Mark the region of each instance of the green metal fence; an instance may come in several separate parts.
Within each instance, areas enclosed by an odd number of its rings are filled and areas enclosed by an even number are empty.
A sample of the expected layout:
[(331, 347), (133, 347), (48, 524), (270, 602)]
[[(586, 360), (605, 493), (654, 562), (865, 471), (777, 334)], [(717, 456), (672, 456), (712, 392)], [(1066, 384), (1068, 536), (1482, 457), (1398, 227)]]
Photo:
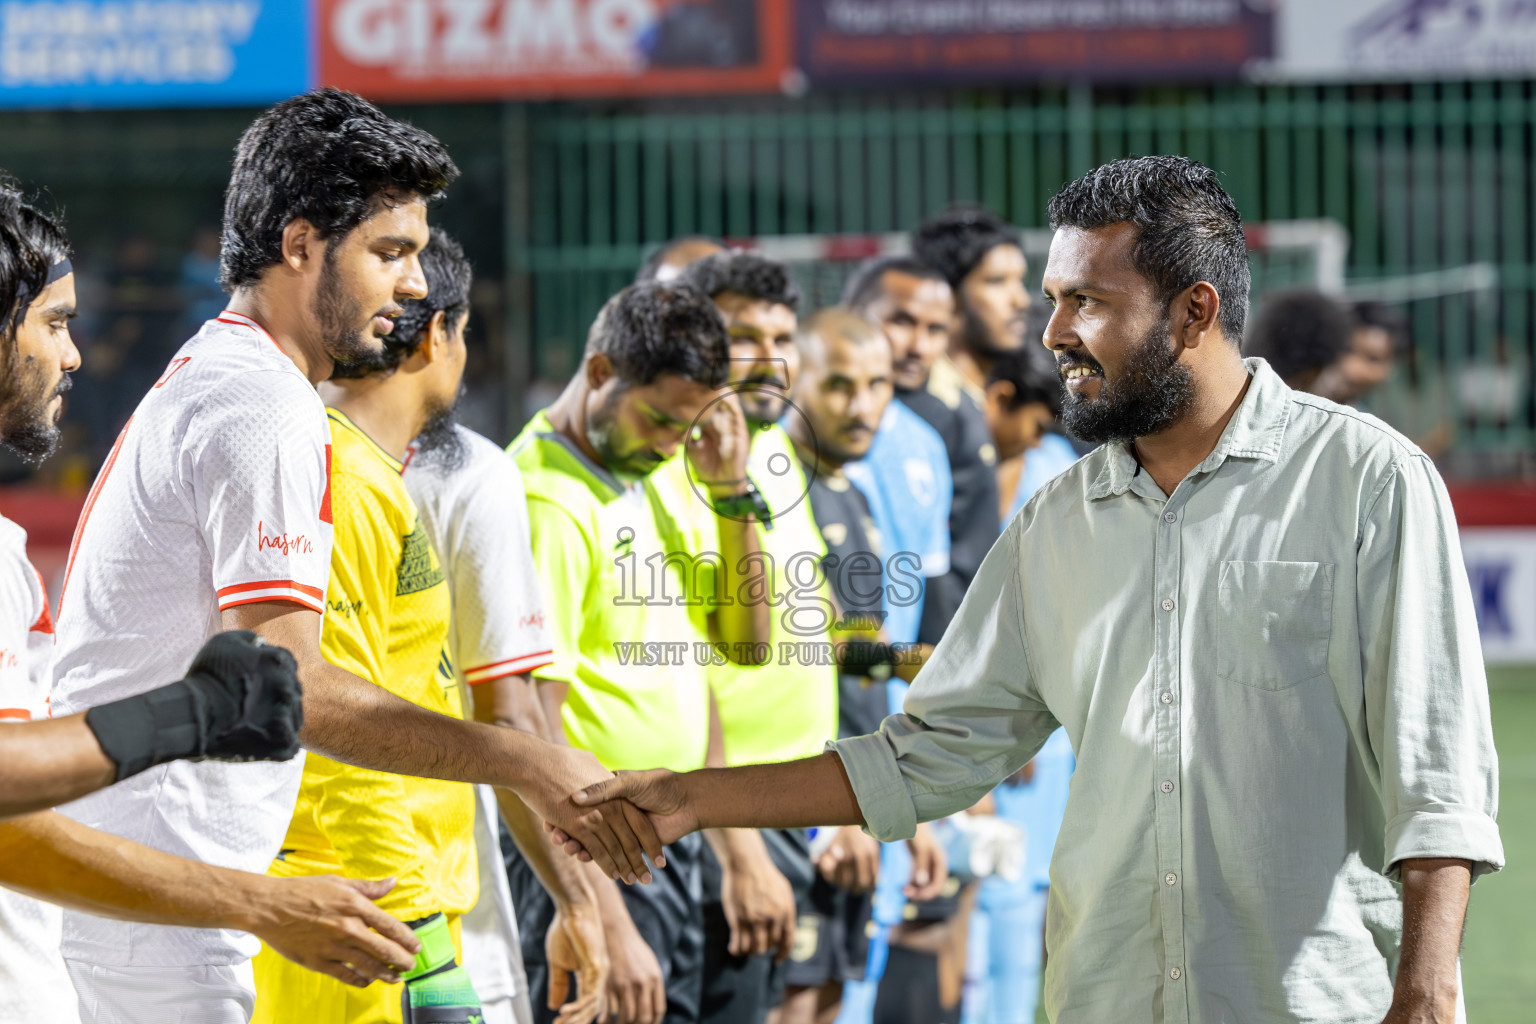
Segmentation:
[(567, 367), (598, 304), (629, 278), (647, 246), (685, 232), (740, 237), (805, 233), (848, 234), (906, 230), (952, 201), (984, 202), (1023, 227), (1042, 226), (1047, 200), (1064, 181), (1099, 162), (1128, 154), (1181, 153), (1215, 166), (1249, 222), (1332, 218), (1350, 233), (1349, 280), (1400, 300), (1411, 317), (1424, 402), (1443, 404), (1459, 450), (1478, 454), (1492, 471), (1511, 471), (1536, 450), (1536, 420), (1530, 387), (1536, 266), (1536, 204), (1532, 200), (1536, 91), (1530, 81), (1374, 86), (1233, 86), (1126, 90), (1048, 89), (1011, 93), (915, 97), (869, 94), (795, 100), (722, 101), (646, 110), (568, 105), (521, 108), (514, 134), (522, 140), (526, 221), (513, 217), (512, 271), (527, 274), (537, 369), (555, 375)]

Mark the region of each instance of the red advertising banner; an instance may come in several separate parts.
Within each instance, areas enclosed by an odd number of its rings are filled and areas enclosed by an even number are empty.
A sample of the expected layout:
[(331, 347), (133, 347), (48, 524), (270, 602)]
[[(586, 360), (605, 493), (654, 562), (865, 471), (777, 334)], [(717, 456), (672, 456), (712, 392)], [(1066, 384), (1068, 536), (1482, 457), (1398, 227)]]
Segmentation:
[(788, 0), (318, 0), (320, 84), (345, 88), (381, 102), (778, 91), (789, 63)]
[(1201, 79), (1236, 76), (1248, 62), (1273, 54), (1274, 0), (797, 0), (796, 29), (799, 39), (799, 64), (813, 84), (853, 84), (883, 82), (962, 83), (988, 84), (1042, 79), (1135, 80), (1182, 77)]

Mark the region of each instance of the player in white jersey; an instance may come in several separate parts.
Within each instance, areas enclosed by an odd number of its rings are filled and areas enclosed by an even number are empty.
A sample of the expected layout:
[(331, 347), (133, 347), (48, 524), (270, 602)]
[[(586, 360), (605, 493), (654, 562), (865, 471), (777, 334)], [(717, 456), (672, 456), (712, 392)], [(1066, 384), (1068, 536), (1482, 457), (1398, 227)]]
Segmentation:
[[(325, 413), (312, 385), (329, 377), (335, 362), (377, 354), (404, 302), (426, 295), (418, 254), (428, 243), (426, 207), (458, 173), (439, 142), (352, 95), (327, 88), (283, 102), (260, 115), (239, 141), (226, 202), (221, 260), (231, 306), (180, 350), (129, 421), (92, 489), (72, 548), (59, 614), (55, 705), (69, 711), (140, 691), (168, 666), (180, 664), (217, 628), (245, 628), (294, 653), (304, 687), (304, 745), (334, 759), (371, 769), (514, 787), (547, 819), (581, 828), (568, 793), (608, 776), (595, 759), (518, 732), (436, 715), (322, 660), (319, 639), (330, 552)], [(90, 1021), (163, 1021), (168, 999), (201, 1021), (236, 1024), (247, 1020), (254, 1000), (248, 959), (258, 948), (252, 937), (230, 929), (174, 929), (122, 924), (66, 913), (64, 952)], [(281, 765), (180, 764), (161, 768), (71, 806), (78, 820), (154, 847), (225, 867), (262, 868), (277, 854), (295, 801), (302, 763)], [(635, 833), (607, 828), (588, 834), (603, 866), (635, 878), (648, 872)]]
[[(59, 953), (60, 909), (12, 890), (94, 911), (165, 923), (225, 923), (255, 927), (284, 954), (310, 967), (355, 961), (373, 978), (409, 950), (367, 930), (371, 925), (409, 938), (409, 932), (359, 894), (381, 895), (385, 885), (346, 886), (333, 879), (298, 889), (262, 876), (215, 869), (174, 858), (87, 828), (51, 811), (0, 821), (0, 886), (0, 943), (0, 1022), (68, 1024), (77, 1020), (76, 996)], [(276, 648), (257, 646), (251, 634), (221, 634), (199, 653), (193, 678), (92, 710), (72, 721), (101, 736), (93, 755), (106, 761), (105, 783), (178, 754), (294, 755), (297, 745), (299, 691), (290, 656)], [(0, 182), (0, 441), (30, 462), (42, 461), (57, 444), (59, 400), (80, 360), (67, 329), (77, 304), (67, 242), (60, 224)], [(26, 557), (24, 530), (0, 516), (0, 721), (34, 723), (0, 732), (0, 760), (17, 772), (39, 768), (7, 741), (70, 723), (70, 719), (47, 720), (53, 623), (43, 582)], [(174, 723), (174, 735), (154, 727)]]
[[(449, 580), (453, 608), (448, 653), (477, 720), (549, 735), (530, 674), (553, 660), (551, 637), (545, 627), (545, 607), (532, 554), (525, 494), (517, 464), (496, 443), (454, 422), (451, 408), (435, 417), (414, 443), (403, 477)], [(591, 1020), (600, 1009), (609, 964), (595, 895), (578, 863), (553, 853), (538, 820), (513, 792), (480, 786), (476, 828), (481, 893), (475, 908), (461, 919), (464, 961), (479, 995), (486, 1024), (511, 1024), (520, 1019), (517, 1003), (528, 998), (517, 924), (499, 841), (498, 817), (504, 818), (520, 851), (534, 865), (557, 907), (545, 941), (552, 966), (551, 1007), (563, 1004), (562, 1024)], [(430, 291), (426, 299), (408, 302), (386, 349), (387, 363), (410, 370), (440, 348), (462, 348), (473, 271), (456, 243), (434, 228), (433, 243), (422, 261)], [(405, 372), (379, 383), (380, 391), (402, 385)]]
[[(28, 461), (41, 461), (56, 447), (63, 393), (69, 389), (68, 373), (80, 364), (66, 326), (75, 309), (73, 275), (63, 228), (52, 218), (27, 202), (0, 172), (0, 367), (5, 406), (0, 413), (0, 440)], [(203, 721), (205, 735), (194, 745), (155, 730), (170, 715), (186, 715), (188, 687), (183, 686), (126, 704), (99, 708), (90, 715), (43, 721), (0, 734), (0, 819), (48, 807), (101, 788), (162, 758), (213, 754), (232, 738), (220, 732), (237, 723)], [(52, 628), (40, 584), (24, 555), (25, 534), (7, 522), (0, 544), (20, 562), (19, 576), (0, 583), (8, 621), (0, 622), (0, 721), (30, 721), (46, 700), (47, 677), (35, 669), (35, 653), (51, 649)], [(258, 706), (268, 726), (294, 728), (289, 710), (278, 703), (295, 699), (297, 693), (285, 694), (284, 680), (278, 678)], [(262, 757), (292, 745), (291, 736), (247, 753)], [(161, 683), (184, 674), (185, 664), (153, 682)]]

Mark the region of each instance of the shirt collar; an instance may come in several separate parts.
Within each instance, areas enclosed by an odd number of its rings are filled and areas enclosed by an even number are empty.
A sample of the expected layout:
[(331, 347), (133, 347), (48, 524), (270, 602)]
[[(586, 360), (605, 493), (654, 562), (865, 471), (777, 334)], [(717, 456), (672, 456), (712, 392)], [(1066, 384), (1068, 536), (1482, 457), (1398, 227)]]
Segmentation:
[(621, 480), (604, 466), (593, 461), (573, 439), (554, 428), (543, 411), (537, 415), (543, 418), (534, 424), (536, 436), (559, 446), (576, 459), (583, 469), (617, 494), (624, 494), (632, 484)]
[[(1291, 409), (1291, 390), (1261, 358), (1254, 357), (1243, 360), (1252, 378), (1246, 394), (1211, 453), (1193, 470), (1192, 475), (1213, 471), (1229, 457), (1250, 458), (1270, 465), (1278, 461), (1283, 437)], [(1106, 445), (1103, 466), (1086, 495), (1091, 500), (1125, 493), (1140, 467), (1127, 444)]]

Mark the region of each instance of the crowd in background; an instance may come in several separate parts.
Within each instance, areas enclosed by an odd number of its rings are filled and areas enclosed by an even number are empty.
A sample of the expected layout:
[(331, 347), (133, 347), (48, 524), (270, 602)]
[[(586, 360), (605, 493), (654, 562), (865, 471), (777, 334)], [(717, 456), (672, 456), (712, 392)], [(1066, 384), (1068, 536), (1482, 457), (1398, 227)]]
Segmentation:
[[(852, 413), (868, 429), (839, 460), (813, 459), (802, 467), (825, 552), (847, 557), (864, 544), (888, 567), (892, 554), (907, 553), (922, 583), (920, 600), (870, 607), (888, 642), (925, 650), (936, 644), (998, 532), (1042, 486), (1088, 450), (1059, 427), (1062, 385), (1045, 335), (1052, 308), (1029, 294), (1024, 249), (1016, 230), (984, 209), (959, 206), (924, 224), (912, 236), (912, 256), (874, 258), (852, 270), (843, 289), (843, 308), (879, 331), (887, 343), (889, 388), (873, 407)], [(880, 848), (855, 828), (811, 843), (825, 885), (849, 892), (837, 940), (844, 945), (814, 977), (821, 1017), (849, 1024), (901, 1024), (948, 1020), (1002, 1024), (1033, 1021), (1042, 963), (1050, 854), (1065, 802), (1074, 758), (1060, 731), (1035, 760), (966, 814), (936, 824), (929, 839), (943, 849), (947, 873), (912, 899), (913, 860), (904, 843)], [(1434, 457), (1448, 451), (1458, 430), (1508, 418), (1523, 400), (1528, 375), (1498, 346), (1490, 363), (1465, 366), (1458, 377), (1426, 372), (1399, 309), (1377, 302), (1354, 303), (1311, 289), (1264, 295), (1244, 345), (1245, 354), (1264, 357), (1291, 386), (1379, 414)], [(223, 309), (217, 229), (203, 227), (179, 262), (144, 235), (126, 238), (105, 259), (80, 263), (82, 369), (75, 376), (61, 455), (52, 463), (50, 482), (64, 492), (82, 493), (136, 404), (180, 340)], [(653, 248), (636, 280), (684, 283), (781, 313), (782, 344), (796, 345), (796, 319), (807, 320), (790, 269), (710, 237), (687, 237)], [(872, 731), (886, 713), (899, 710), (908, 684), (899, 673), (840, 672), (840, 735)], [(486, 356), (473, 345), (457, 419), (499, 439), (502, 411), (496, 384), (474, 369)], [(557, 399), (565, 382), (532, 381), (526, 407), (539, 410)], [(783, 425), (798, 415), (835, 434), (839, 427), (796, 405), (783, 412)], [(738, 1020), (740, 1008), (725, 999), (700, 1019)], [(785, 375), (765, 379), (787, 395), (806, 393)], [(857, 489), (853, 503), (825, 488), (828, 482)], [(802, 932), (791, 957), (817, 953)], [(543, 929), (536, 928), (524, 953), (539, 956)], [(1462, 417), (1453, 416), (1449, 388), (1460, 388)], [(866, 363), (874, 350), (857, 344), (849, 351)], [(26, 476), (20, 464), (3, 468), (12, 481)], [(775, 713), (792, 718), (800, 709), (786, 702)], [(841, 869), (826, 853), (835, 840)]]
[[(1521, 421), (1536, 386), (1528, 355), (1503, 334), (1496, 335), (1484, 352), (1449, 369), (1434, 344), (1411, 338), (1405, 307), (1371, 300), (1354, 302), (1309, 288), (1261, 295), (1249, 344), (1253, 352), (1274, 360), (1277, 330), (1300, 342), (1279, 360), (1295, 372), (1282, 375), (1294, 385), (1377, 414), (1438, 460), (1468, 434), (1482, 429), (1503, 430)], [(84, 255), (77, 270), (83, 309), (73, 331), (85, 357), (69, 398), (59, 456), (38, 470), (0, 451), (0, 485), (39, 480), (69, 495), (82, 495), (149, 382), (171, 356), (177, 339), (185, 337), (222, 308), (226, 297), (218, 284), (218, 228), (203, 224), (182, 248), (167, 246), (142, 232)], [(458, 418), (474, 429), (502, 442), (509, 439), (498, 354), (474, 344)], [(557, 395), (573, 363), (570, 348), (558, 345), (540, 355), (544, 373), (529, 379), (522, 406), (530, 415)], [(1042, 334), (1047, 311), (1039, 303), (1029, 309), (1031, 338)], [(1007, 485), (1025, 462), (1003, 458), (998, 477)], [(1059, 434), (1042, 439), (1045, 450), (1059, 457), (1067, 440)], [(1033, 493), (1028, 482), (1015, 493)]]
[[(191, 867), (150, 851), (81, 867), (107, 894), (92, 900), (24, 882), (11, 894), (9, 1015), (90, 1024), (151, 1024), (171, 1015), (242, 1024), (1028, 1024), (1052, 954), (1048, 1001), (1059, 1014), (1063, 972), (1088, 1011), (1119, 985), (1117, 1015), (1155, 992), (1168, 1005), (1272, 1006), (1293, 970), (1264, 952), (1250, 978), (1184, 987), (1186, 964), (1169, 957), (1205, 943), (1318, 937), (1319, 964), (1397, 895), (1374, 876), (1312, 879), (1315, 897), (1344, 891), (1349, 933), (1275, 912), (1296, 899), (1285, 888), (1185, 932), (1179, 909), (1201, 864), (1252, 850), (1254, 831), (1274, 823), (1236, 816), (1145, 879), (1170, 930), (1126, 979), (1102, 968), (1127, 942), (1142, 942), (1134, 887), (1184, 791), (1231, 779), (1255, 735), (1215, 716), (1206, 736), (1223, 736), (1202, 773), (1186, 774), (1182, 744), (1129, 742), (1118, 760), (1098, 752), (1127, 738), (1124, 698), (1067, 680), (1129, 630), (1151, 628), (1166, 649), (1189, 591), (1164, 572), (1193, 549), (1154, 543), (1147, 586), (1129, 585), (1147, 532), (1197, 520), (1183, 485), (1213, 457), (1292, 462), (1274, 448), (1286, 424), (1314, 415), (1392, 452), (1382, 477), (1437, 516), (1421, 547), (1440, 560), (1393, 578), (1460, 579), (1451, 510), (1437, 475), (1416, 452), (1328, 401), (1297, 400), (1264, 360), (1296, 388), (1363, 405), (1384, 392), (1407, 333), (1392, 310), (1314, 293), (1268, 296), (1247, 333), (1248, 254), (1239, 215), (1211, 170), (1181, 156), (1115, 161), (1062, 189), (1049, 213), (1058, 226), (1043, 301), (1033, 298), (1021, 232), (987, 209), (954, 206), (913, 228), (908, 254), (856, 266), (837, 302), (810, 309), (787, 266), (716, 238), (676, 238), (654, 250), (593, 318), (571, 373), (506, 447), (456, 421), (478, 397), (465, 391), (473, 269), (460, 244), (427, 217), (458, 171), (440, 141), (337, 89), (294, 98), (261, 114), (238, 147), (218, 237), (201, 231), (177, 278), (145, 239), (129, 239), (99, 280), (76, 274), (60, 229), (15, 352), (38, 378), (33, 423), (7, 425), (13, 448), (46, 458), (58, 404), (82, 361), (68, 329), (77, 309), (96, 309), (72, 422), (84, 464), (114, 437), (71, 543), (69, 613), (53, 616), (36, 570), (15, 571), (28, 589), (7, 619), (27, 639), (27, 718), (105, 715), (175, 670), (214, 625), (277, 648), (292, 704), (304, 701), (271, 765), (227, 765), (194, 744), (162, 751), (156, 720), (93, 748), (88, 793), (68, 806), (86, 849), (172, 848), (259, 879), (362, 879), (357, 890), (390, 916), (309, 957), (262, 909), (181, 910), (222, 894), (222, 883), (164, 891)], [(1502, 866), (1479, 663), (1467, 654), (1466, 682), (1430, 708), (1473, 716), (1479, 766), (1463, 774), (1486, 795), (1475, 835), (1402, 864), (1406, 920), (1432, 904), (1419, 873)], [(1409, 931), (1401, 985), (1415, 993), (1456, 978), (1456, 922)], [(1234, 681), (1290, 690), (1314, 659), (1281, 657), (1267, 603), (1263, 634), (1215, 648), (1287, 670)], [(1183, 729), (1185, 681), (1144, 689), (1146, 722)], [(1335, 469), (1311, 461), (1265, 479), (1259, 506), (1286, 489), (1311, 495)], [(1391, 554), (1420, 552), (1373, 497), (1370, 523)], [(1082, 866), (1095, 866), (1092, 941), (1074, 941)], [(1130, 518), (1096, 503), (1127, 487), (1161, 503)], [(1455, 652), (1473, 652), (1475, 623), (1460, 589)], [(1103, 859), (1100, 827), (1130, 827), (1122, 860)], [(1296, 582), (1297, 561), (1222, 562)], [(1211, 486), (1236, 508), (1250, 471), (1228, 472)], [(1359, 549), (1359, 520), (1341, 519), (1336, 563)], [(1215, 240), (1193, 256), (1163, 221)], [(1160, 778), (1147, 793), (1114, 807), (1107, 794)], [(1180, 659), (1204, 655), (1206, 635), (1186, 631)], [(1390, 685), (1365, 690), (1364, 713), (1377, 716)], [(1388, 761), (1393, 782), (1436, 772)], [(1384, 1005), (1386, 972), (1358, 970)], [(1297, 997), (1333, 1003), (1332, 980)], [(1448, 788), (1425, 805), (1471, 806)], [(1278, 528), (1309, 540), (1323, 520)]]
[[(710, 298), (728, 330), (731, 365), (725, 388), (739, 398), (752, 439), (748, 473), (762, 493), (763, 551), (782, 566), (804, 551), (819, 558), (842, 621), (826, 637), (862, 617), (882, 642), (913, 657), (863, 663), (843, 657), (833, 670), (791, 665), (711, 669), (728, 764), (813, 754), (830, 738), (868, 733), (901, 704), (914, 669), (939, 640), (1001, 528), (1032, 494), (1080, 455), (1056, 425), (1063, 393), (1054, 358), (1039, 343), (1045, 320), (1026, 287), (1027, 265), (1018, 231), (984, 209), (956, 207), (923, 225), (913, 238), (914, 256), (871, 259), (848, 277), (839, 309), (806, 310), (787, 267), (705, 236), (682, 238), (655, 249), (636, 275), (640, 287), (689, 285)], [(881, 845), (855, 827), (778, 838), (764, 832), (772, 869), (794, 887), (794, 925), (771, 950), (741, 957), (733, 932), (744, 911), (732, 891), (735, 855), (720, 847), (670, 849), (666, 884), (624, 891), (625, 902), (665, 976), (669, 1020), (755, 1021), (771, 1010), (780, 1022), (1033, 1022), (1040, 975), (1049, 860), (1072, 769), (1071, 749), (1060, 732), (1038, 757), (968, 813), (925, 827), (911, 843)], [(600, 314), (575, 379), (542, 395), (550, 404), (511, 446), (528, 481), (535, 564), (569, 561), (543, 547), (566, 513), (545, 509), (543, 476), (552, 456), (533, 456), (569, 416), (574, 395), (591, 384), (593, 354), (616, 351), (608, 324), (653, 291), (617, 295)], [(602, 420), (584, 423), (604, 463), (587, 470), (637, 476), (660, 509), (662, 536), (678, 536), (690, 555), (715, 549), (685, 524), (697, 512), (681, 454), (661, 465), (625, 465), (626, 444), (603, 405)], [(504, 836), (535, 1009), (547, 974), (539, 888)], [(593, 584), (564, 578), (560, 569), (542, 579), (551, 622), (588, 622), (573, 647), (600, 631), (576, 596)], [(685, 889), (697, 864), (703, 966), (690, 951), (688, 916), (666, 892)], [(646, 693), (638, 670), (609, 666), (610, 682)], [(859, 564), (884, 586), (854, 585), (842, 569)], [(627, 755), (598, 742), (593, 749), (607, 765)], [(837, 693), (835, 723), (822, 717), (831, 684)], [(702, 995), (689, 995), (687, 978), (702, 973)], [(671, 919), (672, 930), (646, 923)]]
[[(1044, 484), (1088, 450), (1060, 428), (1061, 383), (1045, 338), (1052, 308), (1029, 294), (1024, 250), (1016, 230), (984, 209), (958, 206), (923, 225), (912, 237), (913, 255), (870, 259), (847, 278), (842, 306), (881, 332), (888, 346), (890, 392), (871, 410), (868, 436), (836, 463), (806, 464), (812, 510), (829, 552), (868, 544), (885, 564), (895, 552), (909, 553), (923, 582), (921, 600), (872, 608), (889, 642), (925, 649), (936, 643), (998, 532)], [(820, 1017), (855, 1024), (963, 1020), (971, 1024), (1032, 1021), (1043, 960), (1050, 854), (1065, 802), (1074, 759), (1060, 731), (1034, 761), (966, 814), (936, 824), (931, 839), (944, 849), (948, 870), (930, 898), (911, 899), (912, 858), (904, 844), (877, 845), (855, 829), (838, 838), (838, 855), (864, 870), (830, 867), (823, 835), (816, 864), (857, 898), (839, 938), (847, 945), (820, 974)], [(1468, 365), (1456, 379), (1424, 371), (1401, 312), (1378, 302), (1349, 303), (1319, 291), (1297, 290), (1265, 295), (1244, 345), (1245, 354), (1266, 358), (1291, 386), (1379, 414), (1434, 456), (1448, 451), (1457, 430), (1517, 409), (1525, 376), (1502, 365)], [(125, 239), (106, 261), (80, 263), (82, 370), (76, 374), (61, 456), (53, 464), (51, 482), (66, 492), (83, 491), (135, 403), (173, 354), (171, 346), (221, 310), (217, 229), (204, 227), (178, 263), (143, 235)], [(663, 282), (681, 280), (782, 311), (789, 339), (806, 317), (789, 269), (715, 239), (691, 236), (654, 248), (636, 279)], [(841, 734), (871, 731), (885, 713), (899, 710), (908, 684), (896, 672), (872, 677), (842, 672)], [(484, 434), (501, 438), (501, 406), (495, 383), (472, 371), (486, 356), (470, 345), (471, 366), (456, 417)], [(825, 501), (816, 502), (818, 473), (854, 484), (859, 496), (852, 511), (868, 528), (849, 539)], [(564, 382), (532, 381), (525, 406), (536, 411), (558, 398)], [(1447, 387), (1462, 388), (1463, 421), (1451, 415)], [(701, 1019), (738, 1020), (728, 1001)], [(771, 379), (788, 396), (793, 381)], [(542, 944), (542, 929), (526, 937)]]
[[(803, 311), (789, 269), (713, 237), (685, 237), (653, 249), (636, 280), (693, 284), (715, 300), (730, 332), (733, 361), (783, 360), (794, 337), (793, 371), (733, 371), (729, 387), (743, 395), (777, 388), (789, 401), (747, 420), (754, 430), (782, 427), (805, 475), (810, 511), (831, 567), (869, 549), (891, 579), (891, 554), (906, 555), (922, 580), (920, 601), (865, 605), (835, 586), (841, 607), (873, 613), (886, 641), (925, 653), (939, 639), (998, 532), (1036, 492), (1088, 450), (1060, 429), (1062, 387), (1049, 337), (1050, 306), (1028, 294), (1026, 257), (1017, 230), (983, 208), (957, 207), (925, 223), (912, 235), (912, 256), (871, 258), (847, 277), (840, 311)], [(873, 852), (874, 842), (854, 828), (812, 838), (809, 852), (819, 877), (791, 954), (787, 980), (770, 989), (781, 1021), (838, 1019), (843, 1024), (1033, 1022), (1043, 959), (1050, 858), (1074, 766), (1070, 745), (1059, 731), (1033, 761), (968, 812), (934, 824), (930, 835)], [(1445, 406), (1420, 400), (1427, 384), (1416, 372), (1405, 318), (1390, 306), (1298, 290), (1265, 296), (1243, 352), (1269, 360), (1292, 387), (1382, 414), (1434, 455), (1447, 449), (1454, 427)], [(907, 686), (903, 673), (840, 665), (838, 735), (872, 732), (885, 714), (900, 710)], [(708, 949), (701, 1020), (751, 1020), (737, 996), (712, 1000)], [(917, 884), (920, 843), (941, 847), (948, 875), (929, 892)], [(794, 1010), (796, 991), (821, 990), (813, 1015)], [(773, 712), (784, 721), (813, 712), (787, 698)], [(713, 893), (707, 881), (701, 897), (721, 920), (718, 869)], [(884, 344), (869, 345), (847, 314), (882, 334)], [(559, 399), (558, 382), (536, 393), (539, 406)], [(524, 956), (538, 959), (537, 930), (525, 940)], [(777, 330), (779, 349), (750, 349)], [(821, 401), (828, 386), (842, 395), (831, 405)], [(729, 941), (705, 928), (706, 944)]]

